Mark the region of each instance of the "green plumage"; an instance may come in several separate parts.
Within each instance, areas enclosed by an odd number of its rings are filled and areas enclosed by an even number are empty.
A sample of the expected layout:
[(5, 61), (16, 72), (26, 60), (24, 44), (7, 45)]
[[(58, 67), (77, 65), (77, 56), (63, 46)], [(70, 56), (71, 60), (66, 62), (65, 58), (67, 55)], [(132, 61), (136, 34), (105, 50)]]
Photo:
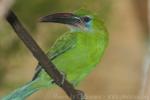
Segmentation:
[[(83, 27), (73, 27), (72, 26), (71, 31), (67, 32), (57, 39), (53, 46), (50, 48), (47, 54), (49, 58), (50, 59), (51, 59), (54, 64), (59, 70), (59, 71), (63, 72), (68, 76), (66, 77), (72, 84), (76, 85), (88, 75), (96, 66), (99, 62), (104, 52), (108, 42), (108, 34), (103, 22), (95, 16), (88, 12), (79, 10), (81, 11), (79, 11), (75, 12), (76, 15), (81, 16), (87, 15), (92, 17), (92, 18), (91, 22), (86, 25), (90, 25), (85, 28)], [(35, 83), (34, 88), (36, 91), (41, 88), (43, 87), (47, 87), (51, 86), (52, 83), (51, 82), (52, 80), (43, 69), (41, 71), (41, 67), (42, 66), (38, 65), (38, 73), (36, 76), (35, 80), (33, 80), (30, 84), (34, 82)], [(17, 90), (24, 94), (18, 94), (18, 96), (21, 95), (23, 99), (29, 95), (24, 95), (27, 94), (29, 92), (31, 95), (34, 91), (32, 93), (32, 89), (28, 91), (24, 92), (23, 93), (24, 89), (22, 88), (21, 88)], [(16, 97), (17, 92), (14, 92), (8, 97), (15, 98), (12, 100), (19, 100), (20, 98), (19, 99), (15, 99)], [(10, 100), (8, 99), (4, 99), (9, 96), (7, 96), (2, 100)], [(29, 88), (33, 88), (32, 86)], [(39, 80), (41, 81), (36, 81)]]

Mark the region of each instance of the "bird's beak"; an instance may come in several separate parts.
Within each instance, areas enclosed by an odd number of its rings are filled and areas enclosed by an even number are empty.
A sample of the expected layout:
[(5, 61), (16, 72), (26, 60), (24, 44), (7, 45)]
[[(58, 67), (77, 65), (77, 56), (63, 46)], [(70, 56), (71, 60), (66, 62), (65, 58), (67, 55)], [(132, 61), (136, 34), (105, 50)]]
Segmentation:
[(52, 14), (45, 16), (44, 16), (40, 18), (40, 22), (49, 22), (60, 23), (64, 24), (75, 25), (76, 27), (76, 25), (81, 23), (81, 18), (78, 16), (71, 13), (54, 13), (56, 14)]

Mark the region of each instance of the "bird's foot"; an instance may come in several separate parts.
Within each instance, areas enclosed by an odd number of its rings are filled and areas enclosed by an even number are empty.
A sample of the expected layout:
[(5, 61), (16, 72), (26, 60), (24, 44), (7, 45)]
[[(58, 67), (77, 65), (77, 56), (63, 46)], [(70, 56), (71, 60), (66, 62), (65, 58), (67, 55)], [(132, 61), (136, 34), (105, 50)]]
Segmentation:
[(63, 85), (65, 80), (66, 76), (65, 72), (61, 71), (60, 72), (62, 76), (61, 85)]
[(77, 94), (73, 96), (72, 99), (75, 100), (86, 100), (86, 98), (84, 92), (83, 92), (79, 90), (77, 90), (76, 93)]
[[(66, 76), (66, 74), (62, 71), (59, 72), (61, 73), (62, 77), (61, 81), (59, 85), (62, 86), (64, 83)], [(53, 79), (52, 83), (57, 83), (59, 82), (55, 82)]]

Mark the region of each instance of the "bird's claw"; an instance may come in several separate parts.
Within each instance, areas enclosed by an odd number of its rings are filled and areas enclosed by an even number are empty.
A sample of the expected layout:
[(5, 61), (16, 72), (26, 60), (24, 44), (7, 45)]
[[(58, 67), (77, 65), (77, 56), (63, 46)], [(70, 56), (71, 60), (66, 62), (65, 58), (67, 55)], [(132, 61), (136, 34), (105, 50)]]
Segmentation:
[(74, 95), (73, 100), (81, 100), (79, 99), (84, 100), (86, 99), (85, 96), (84, 92), (80, 91), (81, 90), (76, 90), (77, 94), (76, 92), (76, 95)]
[(61, 85), (63, 85), (66, 77), (66, 74), (65, 73), (61, 71), (62, 72), (60, 72), (62, 76)]
[[(66, 76), (66, 74), (64, 72), (60, 71), (60, 72), (62, 76), (62, 77), (61, 81), (59, 85), (62, 86), (64, 83)], [(53, 79), (52, 83), (58, 83), (60, 82), (55, 82)]]

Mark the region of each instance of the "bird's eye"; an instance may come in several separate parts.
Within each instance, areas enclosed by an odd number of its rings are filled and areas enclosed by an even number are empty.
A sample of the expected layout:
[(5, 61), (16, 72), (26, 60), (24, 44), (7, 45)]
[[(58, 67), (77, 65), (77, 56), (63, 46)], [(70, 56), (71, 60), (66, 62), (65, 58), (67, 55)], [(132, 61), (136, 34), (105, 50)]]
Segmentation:
[(84, 16), (83, 19), (84, 22), (89, 22), (91, 19), (92, 18), (88, 16)]

